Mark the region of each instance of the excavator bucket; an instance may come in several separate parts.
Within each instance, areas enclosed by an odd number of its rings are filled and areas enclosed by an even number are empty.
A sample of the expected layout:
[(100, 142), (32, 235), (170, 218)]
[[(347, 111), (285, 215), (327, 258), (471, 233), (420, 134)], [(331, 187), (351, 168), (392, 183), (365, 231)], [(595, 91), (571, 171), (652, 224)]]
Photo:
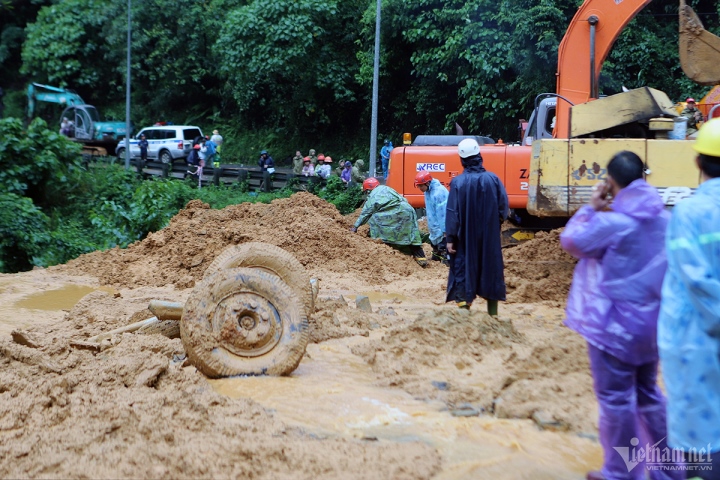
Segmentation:
[(687, 77), (700, 85), (714, 85), (720, 83), (720, 38), (704, 29), (701, 21), (691, 7), (686, 5), (685, 0), (680, 0), (679, 19), (679, 55), (682, 68)]

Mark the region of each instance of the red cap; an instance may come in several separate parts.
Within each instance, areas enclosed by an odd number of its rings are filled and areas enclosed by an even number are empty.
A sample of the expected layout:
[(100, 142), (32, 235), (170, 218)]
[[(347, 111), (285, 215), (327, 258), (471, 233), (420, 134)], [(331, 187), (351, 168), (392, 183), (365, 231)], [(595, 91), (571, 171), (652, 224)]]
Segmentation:
[(689, 97), (686, 99), (686, 103), (695, 103), (695, 99), (691, 97)]

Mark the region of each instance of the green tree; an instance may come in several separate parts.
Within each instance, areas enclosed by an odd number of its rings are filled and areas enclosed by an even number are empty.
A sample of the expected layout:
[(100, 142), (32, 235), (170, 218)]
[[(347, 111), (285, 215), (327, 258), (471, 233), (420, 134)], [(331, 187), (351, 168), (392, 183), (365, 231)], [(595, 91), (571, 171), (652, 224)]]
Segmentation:
[(358, 68), (355, 56), (358, 27), (356, 20), (368, 4), (366, 0), (255, 0), (228, 13), (215, 48), (222, 57), (221, 73), (227, 95), (235, 100), (248, 128), (269, 127), (287, 134), (303, 133), (316, 134), (330, 131), (343, 132), (350, 125), (357, 126), (358, 94), (355, 78)]
[(111, 47), (105, 40), (104, 29), (110, 19), (122, 10), (102, 0), (63, 0), (40, 9), (37, 20), (26, 28), (27, 37), (23, 45), (22, 56), (23, 65), (21, 71), (37, 82), (77, 89), (86, 100), (93, 100), (91, 92), (102, 92), (107, 95), (107, 81), (113, 81), (113, 69), (108, 57)]

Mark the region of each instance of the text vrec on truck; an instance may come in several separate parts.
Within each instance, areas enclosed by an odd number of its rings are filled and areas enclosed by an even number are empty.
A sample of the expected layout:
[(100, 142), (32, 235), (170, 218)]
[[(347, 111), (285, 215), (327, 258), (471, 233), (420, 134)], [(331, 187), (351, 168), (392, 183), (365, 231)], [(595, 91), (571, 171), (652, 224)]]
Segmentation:
[[(692, 193), (699, 183), (699, 175), (694, 165), (695, 155), (690, 141), (668, 139), (677, 112), (667, 95), (655, 89), (644, 87), (599, 99), (598, 84), (601, 67), (620, 32), (651, 0), (586, 0), (574, 16), (559, 47), (556, 94), (539, 94), (528, 126), (519, 145), (495, 143), (485, 137), (475, 137), (480, 145), (484, 167), (498, 176), (506, 187), (511, 209), (526, 209), (533, 216), (569, 217), (589, 199), (592, 186), (604, 177), (606, 164), (614, 154), (623, 150), (635, 151), (648, 165), (650, 171), (646, 179), (659, 190), (666, 204), (671, 205)], [(402, 194), (415, 208), (424, 207), (424, 196), (414, 186), (414, 177), (418, 170), (425, 169), (447, 186), (462, 170), (456, 146), (464, 136), (419, 136), (415, 141), (393, 149), (390, 159), (390, 169), (387, 184)], [(720, 83), (720, 39), (705, 30), (692, 9), (680, 0), (680, 56), (682, 68), (688, 77), (700, 84)]]

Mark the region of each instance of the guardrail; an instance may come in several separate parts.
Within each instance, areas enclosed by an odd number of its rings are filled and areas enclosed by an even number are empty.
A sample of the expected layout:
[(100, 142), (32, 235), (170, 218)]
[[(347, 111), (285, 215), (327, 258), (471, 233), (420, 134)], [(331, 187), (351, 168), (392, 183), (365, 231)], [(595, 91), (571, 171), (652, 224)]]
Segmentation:
[[(245, 182), (251, 190), (270, 191), (279, 190), (286, 187), (291, 180), (295, 179), (294, 183), (298, 189), (304, 189), (312, 185), (324, 185), (326, 181), (318, 177), (309, 177), (295, 175), (290, 168), (277, 168), (274, 174), (263, 173), (260, 168), (234, 164), (224, 164), (219, 167), (204, 167), (198, 184), (202, 186), (223, 184), (228, 185)], [(196, 169), (183, 163), (176, 162), (171, 165), (159, 162), (149, 161), (144, 164), (138, 159), (131, 159), (131, 165), (142, 177), (157, 177), (181, 180), (190, 179), (198, 181), (198, 177), (188, 171)]]

